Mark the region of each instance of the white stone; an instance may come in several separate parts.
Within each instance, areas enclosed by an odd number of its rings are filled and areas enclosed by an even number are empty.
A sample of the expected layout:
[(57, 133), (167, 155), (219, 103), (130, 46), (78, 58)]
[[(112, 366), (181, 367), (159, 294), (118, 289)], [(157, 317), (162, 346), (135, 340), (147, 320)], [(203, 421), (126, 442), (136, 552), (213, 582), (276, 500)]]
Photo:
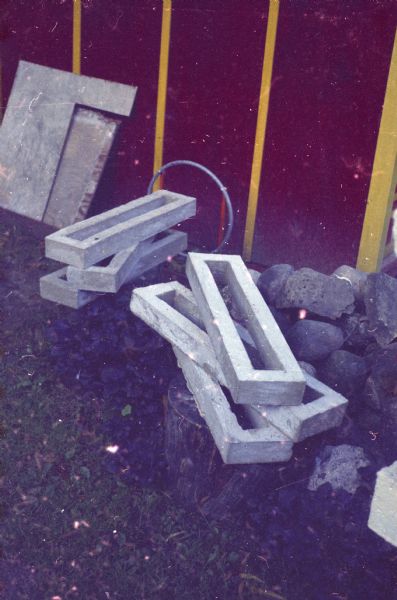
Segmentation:
[(369, 528), (392, 545), (397, 546), (397, 460), (393, 464), (378, 471), (374, 494), (372, 499), (370, 513), (368, 523)]

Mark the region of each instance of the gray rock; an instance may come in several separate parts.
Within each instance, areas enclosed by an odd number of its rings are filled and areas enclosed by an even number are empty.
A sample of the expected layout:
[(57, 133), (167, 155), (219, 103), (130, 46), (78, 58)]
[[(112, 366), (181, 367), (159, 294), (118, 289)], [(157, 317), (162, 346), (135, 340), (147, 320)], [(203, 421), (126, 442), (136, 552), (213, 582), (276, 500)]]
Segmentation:
[(287, 334), (286, 338), (297, 360), (301, 360), (309, 362), (324, 359), (332, 352), (341, 348), (344, 340), (342, 330), (334, 325), (328, 323), (304, 319), (296, 322), (290, 329)]
[(352, 313), (354, 310), (354, 298), (353, 289), (350, 283), (335, 276), (328, 276), (308, 268), (303, 268), (296, 271), (290, 275), (278, 295), (275, 304), (277, 308), (304, 308), (315, 314), (332, 319), (338, 318), (344, 313)]
[(307, 373), (313, 377), (316, 378), (317, 376), (317, 369), (311, 364), (304, 361), (298, 361), (299, 366)]
[(367, 317), (359, 313), (355, 313), (351, 315), (343, 315), (338, 324), (341, 328), (344, 334), (345, 339), (344, 346), (347, 348), (357, 352), (362, 352), (371, 344), (375, 342), (375, 338), (371, 332), (369, 323)]
[(397, 343), (394, 343), (384, 349), (380, 349), (368, 357), (368, 361), (371, 369), (370, 374), (365, 384), (364, 391), (364, 400), (367, 405), (376, 410), (384, 410), (389, 403), (389, 399), (394, 397), (397, 402)]
[(371, 329), (375, 338), (380, 345), (386, 345), (393, 341), (397, 336), (397, 279), (394, 278), (384, 273), (371, 273), (368, 276), (364, 289), (364, 301), (367, 315)]
[(287, 280), (294, 271), (293, 267), (288, 264), (278, 264), (272, 266), (261, 273), (261, 274), (257, 281), (257, 287), (261, 292), (266, 302), (274, 305)]
[(249, 268), (248, 270), (255, 284), (257, 284), (259, 277), (261, 276), (261, 272), (254, 269)]
[(318, 375), (319, 379), (338, 392), (349, 398), (361, 390), (365, 384), (368, 373), (368, 368), (365, 359), (345, 350), (336, 350), (330, 354), (326, 360), (318, 367)]
[(347, 265), (342, 265), (334, 271), (333, 276), (335, 276), (350, 283), (352, 287), (355, 299), (359, 301), (363, 300), (363, 290), (368, 274)]
[(315, 491), (324, 484), (329, 483), (334, 491), (342, 489), (353, 495), (361, 484), (361, 478), (357, 470), (367, 466), (371, 463), (366, 457), (362, 448), (344, 444), (339, 446), (326, 446), (316, 460), (315, 468), (310, 478), (308, 485), (308, 490)]

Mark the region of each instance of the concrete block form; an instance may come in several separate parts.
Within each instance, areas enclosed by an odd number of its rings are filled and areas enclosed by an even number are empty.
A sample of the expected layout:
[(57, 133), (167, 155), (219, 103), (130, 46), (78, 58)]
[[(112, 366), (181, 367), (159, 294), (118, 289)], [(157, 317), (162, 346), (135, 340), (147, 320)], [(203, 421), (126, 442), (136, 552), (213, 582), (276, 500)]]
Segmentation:
[(397, 461), (391, 465), (378, 471), (374, 493), (371, 504), (370, 513), (368, 523), (369, 528), (389, 543), (397, 547)]
[[(200, 412), (208, 426), (224, 462), (228, 464), (263, 463), (288, 461), (292, 456), (293, 443), (290, 439), (266, 421), (261, 427), (250, 426), (246, 428), (240, 423), (221, 387), (217, 381), (201, 367), (178, 348), (173, 347), (179, 365), (183, 372), (189, 389), (194, 397)], [(241, 406), (240, 410), (245, 411), (247, 407)]]
[(142, 198), (130, 202), (62, 229), (51, 234), (45, 238), (45, 250), (46, 256), (53, 259), (81, 269), (85, 269), (105, 259), (131, 247), (131, 242), (137, 243), (152, 237), (165, 230), (195, 215), (196, 211), (196, 199), (164, 190), (160, 190)]
[(69, 265), (66, 272), (67, 280), (79, 289), (92, 291), (116, 293), (123, 284), (136, 278), (146, 271), (160, 264), (176, 254), (186, 250), (187, 246), (187, 234), (180, 231), (170, 230), (159, 235), (159, 239), (149, 239), (135, 244), (129, 248), (114, 255), (107, 265), (94, 265), (85, 269), (79, 269)]
[[(243, 404), (288, 405), (298, 405), (302, 400), (305, 387), (305, 377), (282, 334), (273, 316), (252, 279), (240, 256), (189, 253), (186, 268), (186, 272), (201, 315), (234, 401)], [(248, 331), (254, 342), (262, 363), (261, 368), (254, 368), (251, 360), (219, 291), (218, 285), (229, 285), (235, 303), (244, 319)]]
[(54, 272), (40, 278), (40, 296), (45, 299), (76, 309), (80, 308), (97, 298), (99, 294), (93, 292), (83, 291), (78, 289), (66, 279), (66, 266)]
[[(134, 288), (130, 305), (131, 312), (140, 318), (175, 347), (192, 359), (196, 361), (199, 366), (212, 377), (220, 381), (221, 385), (226, 385), (224, 376), (215, 355), (207, 333), (200, 326), (200, 319), (195, 317), (194, 309), (195, 305), (192, 293), (179, 283), (174, 281), (167, 283), (157, 284), (141, 288)], [(193, 317), (191, 318), (188, 307), (193, 305)]]
[(281, 431), (294, 442), (299, 442), (340, 425), (343, 419), (348, 403), (347, 399), (305, 372), (306, 387), (302, 402), (299, 406), (281, 407), (252, 405), (247, 408), (254, 423), (259, 426), (263, 421), (267, 421)]

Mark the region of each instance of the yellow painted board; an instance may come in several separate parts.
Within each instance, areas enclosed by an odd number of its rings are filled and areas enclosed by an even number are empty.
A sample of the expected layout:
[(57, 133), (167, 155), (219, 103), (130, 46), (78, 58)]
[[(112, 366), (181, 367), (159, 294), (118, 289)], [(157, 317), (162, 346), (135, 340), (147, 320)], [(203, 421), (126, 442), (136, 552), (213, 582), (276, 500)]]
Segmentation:
[(245, 260), (250, 260), (252, 255), (253, 242), (258, 200), (259, 188), (262, 169), (264, 144), (265, 140), (271, 84), (278, 19), (279, 9), (279, 0), (269, 0), (268, 22), (267, 25), (260, 94), (252, 164), (248, 201), (244, 240), (243, 247), (243, 256)]
[[(170, 41), (172, 2), (172, 0), (163, 0), (162, 22), (160, 52), (158, 87), (155, 134), (154, 160), (153, 173), (157, 172), (163, 163), (164, 130), (165, 126), (166, 103), (168, 74), (169, 51)], [(154, 191), (160, 188), (160, 178), (158, 178), (154, 185)]]
[(81, 74), (81, 0), (73, 0), (73, 44), (72, 69), (73, 73), (77, 74)]
[(380, 125), (364, 220), (357, 261), (357, 268), (366, 272), (378, 271), (381, 267), (385, 246), (386, 238), (391, 216), (392, 207), (397, 181), (397, 164), (396, 160), (397, 154), (397, 31), (394, 43)]

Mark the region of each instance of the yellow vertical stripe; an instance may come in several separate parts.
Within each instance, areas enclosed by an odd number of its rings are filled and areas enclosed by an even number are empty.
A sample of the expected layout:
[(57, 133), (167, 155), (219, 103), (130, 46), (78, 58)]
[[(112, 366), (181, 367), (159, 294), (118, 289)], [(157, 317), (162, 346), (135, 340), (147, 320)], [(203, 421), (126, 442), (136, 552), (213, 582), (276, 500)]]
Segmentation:
[(81, 74), (81, 0), (73, 0), (73, 48), (72, 67), (73, 73), (77, 74)]
[[(159, 68), (157, 104), (156, 119), (154, 157), (154, 163), (153, 172), (156, 172), (163, 165), (163, 156), (164, 134), (166, 106), (167, 86), (169, 54), (172, 4), (172, 0), (163, 0), (161, 39)], [(154, 185), (155, 190), (159, 189), (160, 183), (158, 178)]]
[(4, 112), (3, 103), (4, 102), (3, 97), (3, 61), (1, 51), (1, 41), (0, 43), (0, 124), (1, 124)]
[(247, 260), (251, 259), (258, 200), (259, 189), (262, 167), (264, 146), (267, 122), (271, 83), (278, 21), (279, 7), (279, 0), (269, 0), (269, 8), (263, 64), (261, 85), (253, 157), (248, 202), (244, 241), (243, 248), (243, 257)]
[(386, 238), (390, 220), (392, 207), (397, 181), (397, 166), (396, 162), (397, 150), (397, 33), (396, 33), (390, 67), (377, 142), (365, 215), (357, 260), (357, 268), (367, 272), (376, 271), (380, 269), (383, 256)]

